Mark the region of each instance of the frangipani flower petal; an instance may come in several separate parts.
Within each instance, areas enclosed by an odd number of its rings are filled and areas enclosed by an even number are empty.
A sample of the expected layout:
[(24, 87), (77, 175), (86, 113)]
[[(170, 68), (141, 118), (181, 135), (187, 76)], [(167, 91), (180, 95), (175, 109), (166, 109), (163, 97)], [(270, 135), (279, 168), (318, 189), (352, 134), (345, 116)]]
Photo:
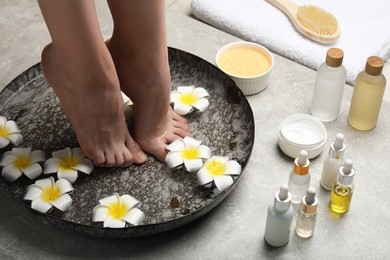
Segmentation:
[(108, 218), (108, 207), (104, 205), (98, 205), (93, 209), (92, 222), (102, 222), (106, 219)]
[(44, 201), (40, 198), (39, 197), (35, 199), (34, 199), (31, 204), (31, 208), (38, 211), (42, 213), (46, 213), (50, 211), (52, 209), (52, 205), (49, 203)]
[(23, 169), (22, 170), (23, 173), (30, 179), (34, 179), (38, 177), (42, 172), (42, 168), (38, 163), (34, 163)]
[(173, 103), (173, 108), (175, 112), (181, 115), (187, 114), (193, 111), (195, 108), (203, 113), (209, 106), (209, 101), (205, 98), (209, 96), (209, 94), (205, 89), (201, 88), (196, 88), (193, 86), (179, 86), (177, 89), (172, 91), (170, 97), (170, 102)]
[(202, 112), (206, 111), (209, 106), (209, 101), (207, 99), (203, 98), (195, 102), (192, 106), (194, 107), (201, 112)]
[(35, 184), (31, 184), (27, 189), (26, 193), (23, 198), (25, 200), (33, 200), (39, 197), (43, 190), (42, 188)]
[(196, 159), (190, 160), (184, 159), (184, 164), (188, 172), (193, 172), (197, 171), (202, 168), (203, 164), (203, 160), (201, 159)]
[(60, 167), (61, 160), (57, 158), (51, 158), (47, 160), (44, 165), (44, 174), (48, 174), (57, 172)]
[(37, 180), (36, 182), (28, 187), (24, 197), (25, 200), (31, 200), (31, 207), (39, 212), (46, 213), (51, 210), (53, 206), (62, 211), (68, 210), (72, 203), (72, 199), (67, 193), (73, 191), (73, 187), (67, 180), (63, 179), (55, 182), (53, 177), (49, 177), (49, 178)]
[(52, 205), (58, 209), (62, 211), (65, 211), (71, 206), (72, 202), (72, 198), (67, 194), (63, 194), (57, 199), (52, 201), (51, 204)]
[(134, 208), (129, 211), (129, 213), (122, 219), (129, 223), (135, 226), (136, 226), (143, 222), (145, 218), (145, 216), (143, 212), (137, 208)]
[(212, 181), (219, 191), (223, 191), (227, 188), (233, 184), (234, 180), (231, 175), (237, 175), (241, 174), (241, 166), (238, 162), (230, 160), (225, 156), (213, 156), (206, 161), (204, 165), (197, 173), (197, 177), (199, 185), (209, 185)]
[(16, 180), (22, 176), (22, 171), (14, 166), (13, 164), (9, 164), (4, 167), (2, 171), (2, 177), (6, 180), (10, 182), (12, 182)]
[(92, 172), (94, 167), (92, 161), (87, 158), (82, 158), (80, 161), (80, 163), (73, 167), (73, 168), (86, 174), (90, 174)]
[(199, 185), (205, 185), (211, 183), (213, 181), (213, 177), (204, 169), (206, 168), (201, 168), (197, 173), (197, 177)]
[(202, 142), (191, 137), (186, 137), (183, 139), (177, 139), (167, 146), (167, 149), (170, 150), (166, 156), (165, 160), (169, 168), (176, 168), (184, 164), (187, 171), (192, 172), (199, 170), (203, 165), (203, 159), (208, 159), (211, 155), (211, 149), (205, 145), (201, 145)]
[(170, 151), (182, 151), (186, 148), (186, 144), (185, 144), (183, 139), (179, 138), (180, 139), (175, 139), (173, 142), (168, 145), (167, 145), (166, 149)]
[(215, 176), (213, 177), (215, 185), (220, 191), (222, 191), (229, 187), (233, 184), (233, 178), (230, 176), (224, 175), (220, 175), (222, 176)]
[(130, 209), (137, 207), (140, 203), (140, 201), (139, 201), (135, 198), (127, 194), (123, 195), (120, 198), (121, 203), (125, 205)]
[(31, 152), (31, 162), (34, 163), (38, 162), (42, 162), (46, 160), (46, 156), (44, 152), (40, 150), (35, 150)]
[(173, 108), (176, 113), (180, 115), (185, 115), (191, 112), (192, 112), (193, 108), (192, 106), (185, 104), (179, 101), (177, 101), (176, 103), (175, 101)]
[(111, 217), (108, 217), (108, 218), (104, 220), (103, 227), (116, 228), (122, 228), (126, 226), (126, 221), (120, 219), (116, 219)]
[(78, 176), (78, 171), (88, 174), (92, 172), (94, 167), (92, 161), (85, 157), (85, 156), (81, 149), (78, 147), (71, 149), (67, 147), (63, 149), (52, 153), (53, 158), (51, 158), (45, 162), (44, 169), (44, 173), (47, 174), (57, 172), (58, 179), (66, 178), (69, 182), (73, 183), (77, 180)]
[(6, 118), (2, 116), (1, 118), (0, 127), (0, 148), (4, 148), (6, 146), (11, 142), (14, 146), (18, 146), (23, 140), (23, 138), (18, 127), (15, 122), (11, 120), (7, 121), (7, 119)]
[(14, 148), (10, 151), (6, 152), (1, 158), (0, 165), (4, 167), (2, 171), (3, 177), (10, 181), (14, 181), (21, 176), (20, 172), (24, 173), (28, 178), (33, 179), (37, 178), (42, 172), (42, 167), (37, 163), (44, 160), (44, 153), (38, 150), (34, 151), (31, 151), (31, 146), (26, 148)]
[(74, 183), (78, 177), (78, 175), (77, 170), (65, 168), (63, 168), (62, 167), (58, 169), (57, 175), (58, 179), (65, 179), (69, 181), (70, 183)]
[(116, 228), (120, 228), (124, 227), (128, 224), (135, 225), (139, 225), (143, 221), (145, 217), (143, 212), (137, 208), (134, 207), (141, 205), (139, 201), (133, 197), (127, 194), (120, 196), (116, 192), (115, 194), (99, 200), (101, 204), (96, 206), (93, 210), (92, 221), (95, 222), (103, 222), (103, 227)]
[(58, 189), (59, 189), (60, 195), (61, 195), (72, 192), (74, 189), (70, 182), (68, 180), (64, 179), (59, 179), (55, 184)]
[(180, 153), (178, 152), (169, 152), (166, 156), (165, 161), (167, 164), (169, 168), (174, 168), (178, 167), (184, 163), (183, 159)]

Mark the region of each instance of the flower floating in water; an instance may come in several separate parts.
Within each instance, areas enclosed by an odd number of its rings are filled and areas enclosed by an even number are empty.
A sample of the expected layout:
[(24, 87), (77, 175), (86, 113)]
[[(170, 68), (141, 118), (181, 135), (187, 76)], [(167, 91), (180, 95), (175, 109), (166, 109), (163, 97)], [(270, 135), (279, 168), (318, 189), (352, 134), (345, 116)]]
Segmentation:
[(92, 161), (85, 157), (85, 156), (81, 149), (77, 147), (72, 149), (68, 147), (66, 148), (52, 153), (53, 158), (51, 158), (45, 162), (44, 167), (44, 174), (49, 174), (57, 172), (58, 179), (67, 179), (69, 182), (74, 183), (78, 176), (78, 171), (82, 172), (86, 174), (90, 174), (93, 169), (93, 165)]
[(200, 169), (203, 165), (203, 160), (211, 157), (211, 149), (205, 145), (201, 145), (202, 142), (190, 137), (186, 137), (183, 139), (177, 139), (167, 146), (167, 148), (170, 152), (166, 156), (165, 160), (167, 164), (170, 168), (176, 168), (184, 164), (185, 167), (188, 172), (194, 172)]
[(141, 203), (133, 197), (127, 194), (120, 196), (116, 193), (114, 195), (107, 197), (103, 199), (99, 200), (100, 204), (96, 206), (93, 210), (92, 222), (103, 222), (103, 227), (116, 228), (122, 228), (130, 224), (136, 226), (140, 224), (144, 221), (145, 217), (143, 212), (137, 208)]
[(62, 211), (66, 211), (70, 207), (72, 203), (72, 199), (68, 193), (72, 192), (73, 188), (70, 182), (64, 179), (61, 179), (55, 182), (53, 177), (48, 178), (36, 180), (35, 184), (31, 184), (27, 189), (26, 193), (23, 199), (32, 201), (31, 204), (31, 208), (38, 211), (42, 213), (46, 213), (50, 211), (53, 206), (58, 209)]
[(185, 115), (193, 111), (194, 108), (200, 111), (200, 112), (204, 112), (209, 106), (209, 102), (206, 97), (210, 95), (205, 89), (200, 87), (196, 88), (193, 86), (179, 86), (176, 90), (172, 91), (170, 95), (170, 102), (174, 104), (173, 107), (175, 112), (181, 115)]
[(205, 185), (210, 184), (213, 182), (218, 190), (222, 191), (229, 187), (233, 184), (234, 179), (233, 179), (232, 175), (239, 175), (241, 172), (241, 166), (238, 162), (231, 160), (227, 157), (223, 156), (213, 156), (206, 161), (204, 165), (197, 173), (197, 177), (199, 185)]
[(0, 116), (0, 149), (5, 147), (11, 142), (14, 146), (18, 146), (23, 140), (23, 138), (18, 127), (15, 122), (11, 120), (7, 120), (7, 118), (3, 116)]
[(10, 182), (12, 182), (19, 178), (24, 174), (30, 179), (34, 179), (38, 177), (42, 172), (42, 168), (39, 163), (45, 161), (45, 154), (39, 150), (31, 151), (31, 147), (26, 148), (14, 148), (10, 151), (4, 153), (0, 161), (0, 166), (3, 166), (2, 174), (3, 178)]

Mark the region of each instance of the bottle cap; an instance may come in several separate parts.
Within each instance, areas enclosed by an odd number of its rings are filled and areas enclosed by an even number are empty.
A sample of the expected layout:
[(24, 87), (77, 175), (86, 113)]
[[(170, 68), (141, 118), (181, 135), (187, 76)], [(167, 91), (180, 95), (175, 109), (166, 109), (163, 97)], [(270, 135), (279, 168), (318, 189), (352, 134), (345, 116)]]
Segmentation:
[(342, 65), (344, 54), (342, 50), (338, 48), (330, 48), (327, 52), (326, 60), (326, 64), (331, 67), (339, 67)]
[(352, 168), (353, 164), (352, 160), (349, 159), (345, 160), (344, 166), (340, 167), (337, 179), (337, 183), (338, 182), (342, 185), (347, 186), (352, 184), (355, 175), (355, 171), (353, 167)]
[(307, 191), (306, 195), (303, 196), (300, 207), (301, 211), (307, 214), (312, 214), (316, 212), (317, 210), (318, 202), (318, 198), (314, 195), (316, 195), (316, 191), (315, 188), (311, 187), (309, 187)]
[(289, 188), (287, 184), (284, 184), (280, 186), (280, 190), (275, 194), (274, 206), (276, 211), (280, 212), (284, 212), (288, 210), (290, 206), (292, 197), (291, 193), (289, 191), (288, 192)]
[(330, 158), (341, 159), (343, 158), (346, 147), (344, 143), (344, 136), (342, 133), (338, 133), (336, 136), (335, 140), (331, 145), (329, 153), (329, 156)]
[(294, 167), (293, 169), (296, 174), (301, 175), (306, 175), (309, 171), (310, 162), (308, 158), (308, 154), (307, 151), (303, 150), (299, 153), (299, 156), (295, 159), (294, 163)]
[(367, 60), (365, 69), (366, 73), (372, 76), (376, 76), (381, 75), (384, 64), (384, 60), (381, 58), (376, 56), (372, 56), (367, 59)]

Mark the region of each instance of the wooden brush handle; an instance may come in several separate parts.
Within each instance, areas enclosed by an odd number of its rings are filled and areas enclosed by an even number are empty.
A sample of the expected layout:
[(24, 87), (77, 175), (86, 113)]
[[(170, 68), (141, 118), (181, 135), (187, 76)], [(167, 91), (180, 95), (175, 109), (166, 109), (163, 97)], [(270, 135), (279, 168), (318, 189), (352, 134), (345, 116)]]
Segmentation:
[(296, 20), (296, 18), (299, 6), (292, 2), (288, 0), (266, 0), (269, 2), (285, 13), (292, 21)]

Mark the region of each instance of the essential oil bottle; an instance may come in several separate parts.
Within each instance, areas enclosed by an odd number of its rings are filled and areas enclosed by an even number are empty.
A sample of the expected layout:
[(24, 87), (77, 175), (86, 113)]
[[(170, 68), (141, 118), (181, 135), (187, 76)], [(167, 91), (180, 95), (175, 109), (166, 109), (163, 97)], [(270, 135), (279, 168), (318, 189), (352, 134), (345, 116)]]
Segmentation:
[(319, 119), (323, 121), (331, 121), (336, 120), (340, 113), (342, 100), (345, 84), (347, 74), (346, 70), (342, 64), (344, 55), (343, 51), (338, 48), (330, 48), (327, 52), (326, 59), (324, 63), (320, 65), (317, 71), (311, 107), (311, 114)]
[(291, 199), (292, 197), (288, 186), (285, 184), (281, 185), (280, 189), (275, 195), (274, 202), (268, 207), (268, 211), (266, 223), (264, 239), (270, 245), (276, 247), (280, 247), (286, 245), (289, 241), (290, 233), (290, 229), (294, 211), (291, 205)]
[(290, 173), (288, 186), (292, 195), (292, 203), (297, 204), (301, 202), (302, 197), (306, 192), (309, 186), (311, 177), (309, 170), (310, 166), (310, 162), (308, 158), (308, 154), (306, 150), (302, 150), (297, 158), (295, 159), (293, 169)]
[(330, 191), (337, 177), (339, 169), (342, 166), (344, 154), (346, 149), (344, 142), (344, 136), (341, 132), (336, 135), (335, 141), (331, 143), (328, 155), (324, 161), (323, 167), (320, 184), (325, 189)]
[(335, 182), (330, 196), (329, 207), (333, 212), (341, 214), (345, 213), (349, 210), (352, 197), (354, 189), (354, 181), (355, 171), (353, 167), (353, 163), (351, 159), (346, 159), (344, 165), (345, 166), (340, 167), (336, 182)]
[(353, 128), (364, 131), (373, 129), (376, 126), (386, 85), (386, 79), (382, 73), (384, 62), (381, 58), (374, 56), (367, 58), (365, 70), (359, 73), (356, 79), (348, 117), (348, 122)]
[(316, 196), (316, 191), (314, 187), (309, 187), (305, 196), (303, 196), (298, 213), (297, 220), (296, 228), (296, 232), (300, 237), (307, 238), (313, 235), (316, 223), (317, 215), (318, 198)]

